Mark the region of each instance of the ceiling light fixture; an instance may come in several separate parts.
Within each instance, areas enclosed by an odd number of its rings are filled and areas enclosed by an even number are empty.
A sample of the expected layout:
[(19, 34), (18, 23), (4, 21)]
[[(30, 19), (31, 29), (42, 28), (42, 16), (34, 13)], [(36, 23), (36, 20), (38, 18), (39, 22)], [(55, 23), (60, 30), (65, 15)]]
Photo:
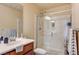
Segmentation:
[(45, 16), (46, 21), (47, 20), (51, 20), (51, 17), (47, 16)]

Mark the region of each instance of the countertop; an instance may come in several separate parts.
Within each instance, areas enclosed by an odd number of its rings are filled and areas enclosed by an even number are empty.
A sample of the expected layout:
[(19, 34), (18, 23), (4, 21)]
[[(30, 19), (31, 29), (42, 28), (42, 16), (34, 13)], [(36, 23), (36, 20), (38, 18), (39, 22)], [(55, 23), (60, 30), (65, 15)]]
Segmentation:
[(13, 50), (20, 46), (23, 46), (32, 42), (34, 42), (34, 40), (30, 39), (20, 38), (16, 38), (16, 42), (5, 44), (0, 44), (0, 55)]

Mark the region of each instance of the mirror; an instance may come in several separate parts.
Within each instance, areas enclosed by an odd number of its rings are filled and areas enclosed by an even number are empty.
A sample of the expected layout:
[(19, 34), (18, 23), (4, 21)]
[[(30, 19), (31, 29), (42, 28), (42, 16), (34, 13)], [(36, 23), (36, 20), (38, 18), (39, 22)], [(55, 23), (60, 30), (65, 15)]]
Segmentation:
[[(23, 13), (21, 4), (13, 3), (0, 3), (0, 36), (9, 37), (14, 37), (19, 36), (20, 38), (22, 31), (22, 15)], [(18, 34), (19, 34), (19, 35), (18, 36)]]

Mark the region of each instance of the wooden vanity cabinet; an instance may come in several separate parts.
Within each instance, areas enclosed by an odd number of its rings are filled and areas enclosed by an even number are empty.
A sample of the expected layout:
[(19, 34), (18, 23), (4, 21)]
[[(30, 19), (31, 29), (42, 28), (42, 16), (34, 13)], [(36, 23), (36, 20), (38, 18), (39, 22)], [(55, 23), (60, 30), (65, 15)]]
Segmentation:
[(34, 50), (33, 46), (33, 42), (25, 45), (24, 44), (23, 51), (16, 53), (16, 50), (13, 50), (8, 52), (2, 55), (33, 55), (33, 48)]

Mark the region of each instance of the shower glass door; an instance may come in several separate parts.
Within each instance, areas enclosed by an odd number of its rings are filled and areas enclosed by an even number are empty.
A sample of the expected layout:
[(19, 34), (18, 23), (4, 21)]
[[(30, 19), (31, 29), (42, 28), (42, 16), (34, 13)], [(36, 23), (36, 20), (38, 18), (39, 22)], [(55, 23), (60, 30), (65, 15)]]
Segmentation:
[(55, 51), (61, 53), (59, 54), (64, 54), (65, 50), (65, 46), (64, 48), (65, 44), (65, 42), (67, 35), (66, 37), (67, 31), (67, 26), (68, 28), (67, 23), (70, 22), (70, 18), (66, 16), (59, 16), (57, 17), (52, 17), (51, 20), (46, 20), (45, 18), (44, 23), (44, 48), (51, 51)]

